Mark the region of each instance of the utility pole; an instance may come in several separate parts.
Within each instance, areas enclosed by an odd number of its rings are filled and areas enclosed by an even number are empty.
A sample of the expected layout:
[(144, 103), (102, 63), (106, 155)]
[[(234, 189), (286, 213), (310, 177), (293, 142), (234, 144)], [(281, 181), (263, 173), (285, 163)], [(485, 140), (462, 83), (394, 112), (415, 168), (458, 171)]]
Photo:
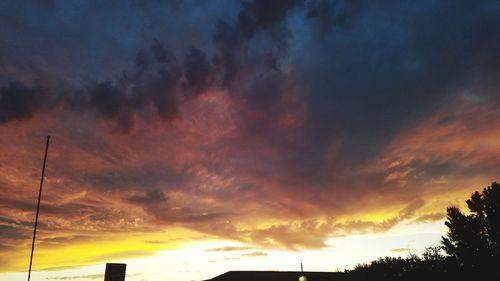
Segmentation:
[(37, 226), (39, 214), (40, 205), (42, 190), (44, 179), (45, 170), (47, 157), (50, 138), (50, 136), (47, 136), (45, 149), (45, 153), (43, 163), (41, 176), (40, 181), (38, 200), (36, 213), (34, 229), (33, 236), (31, 252), (30, 259), (28, 275), (28, 281), (30, 281), (31, 270), (32, 266), (32, 262), (34, 250), (36, 235)]

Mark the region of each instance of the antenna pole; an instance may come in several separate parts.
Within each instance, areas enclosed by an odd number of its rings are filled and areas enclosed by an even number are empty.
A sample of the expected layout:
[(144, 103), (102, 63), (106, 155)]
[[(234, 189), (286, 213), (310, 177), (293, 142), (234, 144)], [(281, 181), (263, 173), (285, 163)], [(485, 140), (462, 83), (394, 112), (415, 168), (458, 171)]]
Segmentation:
[(50, 136), (47, 136), (45, 151), (45, 153), (43, 163), (42, 172), (40, 182), (38, 199), (36, 215), (34, 228), (32, 244), (31, 251), (29, 268), (28, 277), (28, 281), (30, 281), (31, 270), (32, 266), (32, 262), (34, 250), (36, 235), (37, 226), (39, 214), (40, 205), (42, 190), (44, 178), (46, 163), (47, 157), (50, 138)]

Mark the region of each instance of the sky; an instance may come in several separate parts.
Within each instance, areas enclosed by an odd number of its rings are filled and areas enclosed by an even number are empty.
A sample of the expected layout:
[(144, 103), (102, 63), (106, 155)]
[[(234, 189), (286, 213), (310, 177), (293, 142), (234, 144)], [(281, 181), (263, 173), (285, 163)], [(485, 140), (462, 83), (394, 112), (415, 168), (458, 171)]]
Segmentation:
[(439, 244), (440, 237), (446, 234), (444, 223), (447, 206), (465, 207), (464, 201), (473, 193), (500, 179), (500, 1), (329, 1), (323, 0), (187, 1), (0, 1), (0, 280), (26, 280), (40, 175), (46, 136), (51, 136), (31, 280), (64, 280), (85, 281), (102, 279), (106, 262), (127, 262), (127, 281), (204, 280), (231, 270), (296, 270), (325, 271), (344, 270), (383, 256), (407, 256)]

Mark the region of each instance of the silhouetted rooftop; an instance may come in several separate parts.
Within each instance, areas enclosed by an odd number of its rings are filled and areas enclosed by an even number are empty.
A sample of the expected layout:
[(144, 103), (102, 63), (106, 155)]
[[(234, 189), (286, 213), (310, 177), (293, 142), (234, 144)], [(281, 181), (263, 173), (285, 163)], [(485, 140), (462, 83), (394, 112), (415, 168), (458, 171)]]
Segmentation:
[(230, 271), (220, 275), (208, 280), (219, 281), (268, 281), (298, 281), (298, 278), (303, 275), (307, 277), (307, 281), (334, 281), (353, 280), (352, 276), (341, 272), (311, 272), (289, 271)]

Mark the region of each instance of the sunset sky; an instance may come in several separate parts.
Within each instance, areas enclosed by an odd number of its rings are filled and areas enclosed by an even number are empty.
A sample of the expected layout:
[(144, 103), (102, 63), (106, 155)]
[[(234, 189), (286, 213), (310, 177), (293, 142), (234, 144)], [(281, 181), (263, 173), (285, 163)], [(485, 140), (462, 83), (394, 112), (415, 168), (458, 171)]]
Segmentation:
[(500, 179), (500, 1), (348, 1), (298, 0), (264, 1), (56, 1), (11, 1), (0, 1), (0, 281), (26, 280), (46, 135), (52, 136), (49, 152), (31, 280), (102, 280), (106, 262), (126, 262), (129, 281), (204, 280), (231, 270), (296, 270), (325, 271), (342, 270), (384, 256), (406, 256), (437, 244), (446, 232), (444, 222), (447, 205), (463, 206), (470, 194)]

